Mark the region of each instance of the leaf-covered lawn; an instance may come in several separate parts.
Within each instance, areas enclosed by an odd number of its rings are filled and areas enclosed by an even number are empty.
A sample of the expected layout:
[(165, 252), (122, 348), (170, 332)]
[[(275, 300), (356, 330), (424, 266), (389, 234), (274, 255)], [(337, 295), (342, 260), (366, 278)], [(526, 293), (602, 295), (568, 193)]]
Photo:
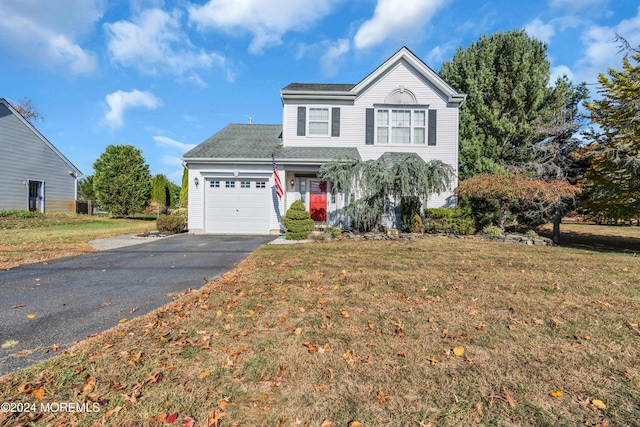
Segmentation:
[(96, 216), (47, 214), (36, 218), (0, 218), (0, 269), (5, 269), (28, 263), (45, 261), (60, 257), (76, 255), (90, 252), (94, 250), (87, 242), (94, 239), (119, 235), (138, 233), (155, 229), (155, 221), (145, 221), (126, 219), (114, 219)]
[(76, 402), (99, 406), (99, 412), (18, 414), (0, 413), (0, 424), (53, 425), (169, 425), (226, 426), (346, 426), (357, 420), (364, 426), (402, 425), (445, 426), (474, 425), (596, 426), (637, 425), (640, 399), (640, 266), (633, 255), (438, 238), (409, 241), (381, 242), (339, 242), (264, 246), (224, 276), (154, 312), (116, 326), (52, 360), (0, 379), (0, 402)]

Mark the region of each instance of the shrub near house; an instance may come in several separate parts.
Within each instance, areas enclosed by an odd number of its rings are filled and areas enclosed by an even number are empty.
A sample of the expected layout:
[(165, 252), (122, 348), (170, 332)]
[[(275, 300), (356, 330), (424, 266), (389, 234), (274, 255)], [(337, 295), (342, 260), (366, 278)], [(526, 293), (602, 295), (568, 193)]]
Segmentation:
[(303, 203), (299, 200), (293, 203), (283, 218), (283, 222), (286, 230), (286, 238), (289, 240), (302, 240), (306, 239), (314, 228), (314, 222), (310, 217), (310, 215)]

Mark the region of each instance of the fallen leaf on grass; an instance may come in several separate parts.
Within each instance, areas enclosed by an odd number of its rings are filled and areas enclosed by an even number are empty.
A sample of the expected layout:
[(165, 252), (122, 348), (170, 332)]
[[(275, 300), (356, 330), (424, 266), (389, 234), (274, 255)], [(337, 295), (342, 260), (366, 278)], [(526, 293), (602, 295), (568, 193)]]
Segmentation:
[(464, 348), (461, 346), (457, 346), (453, 348), (453, 352), (455, 356), (462, 357), (460, 356), (464, 355)]
[(302, 343), (303, 346), (307, 347), (309, 353), (317, 352), (318, 346), (313, 343), (314, 342), (308, 341), (310, 342)]
[(177, 419), (178, 413), (176, 412), (174, 413), (168, 417), (166, 421), (169, 424), (171, 424)]
[(40, 399), (44, 397), (45, 393), (46, 392), (42, 389), (37, 389), (35, 390), (34, 390), (33, 394), (36, 399)]
[(380, 404), (385, 404), (387, 401), (388, 397), (384, 395), (382, 391), (378, 391), (376, 396)]
[(320, 427), (332, 427), (332, 422), (326, 419), (322, 422), (322, 423)]
[(223, 410), (227, 408), (229, 404), (229, 401), (224, 399), (223, 399), (218, 402), (220, 408)]
[(207, 422), (206, 427), (218, 427), (220, 423), (222, 417), (226, 415), (226, 413), (221, 411), (215, 410), (215, 409), (210, 411), (207, 418)]
[(348, 423), (348, 427), (361, 427), (362, 425), (361, 421), (357, 420), (353, 420)]
[(193, 427), (195, 423), (195, 421), (193, 418), (189, 417), (184, 417), (182, 421), (182, 427)]
[(592, 403), (592, 405), (599, 409), (603, 410), (606, 409), (606, 404), (601, 400), (597, 399), (593, 399), (591, 403)]
[(15, 346), (20, 342), (16, 340), (9, 340), (4, 343), (3, 343), (1, 347), (2, 349), (6, 349), (11, 348)]
[(347, 310), (343, 310), (341, 313), (342, 317), (347, 318), (351, 317), (350, 316), (349, 312)]
[(551, 392), (550, 395), (555, 398), (561, 397), (564, 394), (560, 391), (556, 391), (558, 390)]
[[(122, 406), (118, 406), (114, 408), (107, 411), (104, 416), (105, 420), (114, 415), (118, 413), (122, 408)], [(166, 420), (166, 416), (165, 414), (161, 414), (165, 416), (164, 417), (163, 421), (159, 421), (159, 422), (163, 422)]]
[(205, 371), (201, 373), (198, 377), (198, 378), (203, 379), (210, 376), (211, 375), (210, 371)]

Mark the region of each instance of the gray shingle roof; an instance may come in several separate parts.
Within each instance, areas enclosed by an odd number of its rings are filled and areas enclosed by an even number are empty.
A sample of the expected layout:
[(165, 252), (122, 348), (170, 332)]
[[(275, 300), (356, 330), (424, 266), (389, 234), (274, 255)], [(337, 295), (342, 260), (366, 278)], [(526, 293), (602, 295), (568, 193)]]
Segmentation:
[(335, 84), (313, 83), (292, 83), (281, 90), (283, 91), (320, 91), (325, 92), (329, 91), (346, 92), (352, 89), (356, 84)]
[(293, 160), (297, 159), (326, 160), (348, 158), (360, 159), (357, 148), (349, 147), (283, 147), (282, 142), (282, 125), (230, 124), (188, 152), (183, 156), (184, 160), (209, 158), (214, 159), (235, 159), (266, 160), (271, 161), (272, 152), (278, 161), (288, 159)]

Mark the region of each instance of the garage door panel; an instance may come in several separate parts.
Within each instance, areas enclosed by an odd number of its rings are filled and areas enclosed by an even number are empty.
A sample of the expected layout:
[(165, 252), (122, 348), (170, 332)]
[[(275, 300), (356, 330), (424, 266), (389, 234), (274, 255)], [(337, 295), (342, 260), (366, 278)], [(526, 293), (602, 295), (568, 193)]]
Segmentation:
[[(212, 187), (210, 183), (207, 183), (205, 194), (205, 233), (212, 234), (269, 234), (269, 190), (266, 184), (266, 180), (257, 180), (264, 183), (264, 188), (257, 187), (255, 179), (250, 181), (250, 188), (241, 188), (241, 182), (247, 182), (241, 179), (235, 180), (215, 179), (217, 187)], [(227, 181), (234, 182), (233, 188), (225, 185)]]

